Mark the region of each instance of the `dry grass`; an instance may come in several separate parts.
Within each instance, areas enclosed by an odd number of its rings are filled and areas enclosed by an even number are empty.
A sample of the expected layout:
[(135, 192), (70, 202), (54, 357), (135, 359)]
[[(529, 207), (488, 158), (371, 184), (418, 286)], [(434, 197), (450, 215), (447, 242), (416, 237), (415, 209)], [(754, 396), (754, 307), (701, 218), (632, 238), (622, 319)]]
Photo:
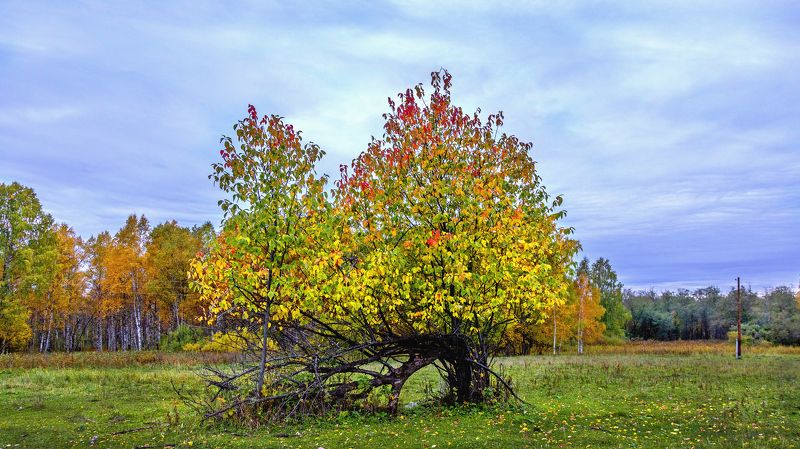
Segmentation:
[[(0, 368), (114, 368), (156, 366), (191, 366), (237, 362), (238, 354), (230, 353), (198, 352), (185, 352), (175, 353), (154, 351), (96, 352), (54, 353), (46, 354), (28, 353), (0, 354)], [(725, 341), (636, 341), (618, 345), (602, 344), (585, 346), (585, 354), (656, 355), (691, 355), (695, 354), (734, 355), (734, 343)], [(767, 344), (744, 344), (743, 349), (743, 356), (773, 354), (800, 355), (800, 346), (782, 346)], [(576, 352), (575, 348), (563, 347), (562, 355), (570, 355)]]
[(201, 353), (188, 352), (174, 353), (153, 351), (129, 352), (85, 352), (40, 354), (36, 353), (17, 353), (0, 355), (0, 368), (117, 368), (151, 366), (190, 366), (210, 364), (218, 364), (234, 362), (237, 358), (237, 354), (205, 352)]
[[(587, 346), (584, 351), (588, 354), (627, 354), (680, 355), (705, 354), (733, 355), (735, 351), (735, 343), (726, 341), (634, 341), (619, 345), (606, 345), (602, 344)], [(742, 348), (743, 357), (750, 354), (785, 354), (800, 355), (800, 346), (782, 346), (763, 343), (761, 344), (744, 344)], [(564, 349), (563, 353), (575, 352)]]

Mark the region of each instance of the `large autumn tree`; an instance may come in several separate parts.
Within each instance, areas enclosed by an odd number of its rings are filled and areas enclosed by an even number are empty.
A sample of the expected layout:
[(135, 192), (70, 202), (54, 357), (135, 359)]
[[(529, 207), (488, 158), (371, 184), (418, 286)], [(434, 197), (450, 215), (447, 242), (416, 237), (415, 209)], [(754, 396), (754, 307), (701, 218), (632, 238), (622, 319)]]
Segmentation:
[(344, 311), (343, 317), (363, 314), (373, 332), (385, 339), (407, 338), (409, 359), (440, 364), (458, 402), (480, 400), (488, 379), (491, 352), (504, 328), (510, 324), (542, 316), (567, 298), (571, 262), (577, 244), (568, 238), (569, 230), (558, 225), (560, 197), (551, 198), (544, 188), (530, 154), (531, 145), (501, 131), (503, 116), (501, 112), (482, 119), (478, 112), (468, 114), (451, 102), (451, 76), (445, 71), (432, 73), (432, 92), (428, 97), (421, 84), (399, 95), (397, 102), (390, 100), (382, 139), (374, 139), (349, 168), (344, 169), (337, 193), (337, 206), (344, 211), (354, 244), (352, 251), (358, 262), (342, 279), (343, 293), (334, 304)]
[(30, 313), (29, 303), (48, 301), (47, 294), (58, 258), (57, 243), (52, 217), (43, 211), (40, 203), (33, 190), (15, 182), (10, 184), (0, 184), (0, 352), (24, 347), (31, 339), (32, 333), (28, 320)]
[[(259, 118), (251, 108), (250, 115), (236, 125), (238, 145), (223, 138), (222, 163), (216, 164), (213, 179), (234, 197), (220, 203), (227, 217), (216, 248), (197, 261), (194, 274), (197, 288), (216, 313), (262, 323), (261, 356), (257, 366), (213, 382), (224, 392), (241, 390), (232, 384), (255, 372), (256, 391), (215, 413), (259, 402), (288, 412), (325, 410), (368, 398), (374, 388), (388, 387), (389, 409), (395, 412), (403, 384), (416, 370), (434, 363), (441, 369), (455, 401), (481, 401), (490, 381), (493, 348), (506, 325), (543, 316), (568, 296), (572, 257), (577, 245), (569, 237), (569, 230), (559, 225), (561, 198), (548, 196), (530, 156), (531, 145), (501, 131), (502, 113), (481, 118), (478, 112), (469, 114), (451, 103), (449, 73), (433, 72), (430, 96), (420, 85), (399, 95), (399, 101), (390, 100), (382, 139), (374, 139), (349, 168), (344, 166), (329, 208), (322, 193), (322, 182), (312, 171), (320, 153), (316, 147), (302, 146), (297, 133), (275, 116)], [(272, 348), (267, 345), (268, 334), (279, 344)], [(271, 372), (273, 381), (265, 385), (265, 372)]]

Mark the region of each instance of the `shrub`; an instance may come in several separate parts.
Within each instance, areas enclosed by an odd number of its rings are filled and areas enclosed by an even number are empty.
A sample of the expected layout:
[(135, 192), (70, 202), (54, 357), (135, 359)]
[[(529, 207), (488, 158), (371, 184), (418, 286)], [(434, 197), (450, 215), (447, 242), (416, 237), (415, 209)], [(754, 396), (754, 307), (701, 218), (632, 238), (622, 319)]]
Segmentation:
[(173, 331), (162, 337), (159, 344), (159, 348), (163, 351), (176, 352), (184, 350), (185, 346), (202, 342), (204, 339), (204, 333), (201, 329), (184, 325), (180, 325)]
[[(769, 335), (767, 330), (758, 324), (750, 323), (742, 323), (742, 339), (743, 343), (760, 343), (766, 340)], [(727, 334), (729, 341), (735, 341), (737, 338), (737, 329), (733, 325)]]
[(189, 342), (183, 345), (182, 350), (186, 351), (207, 352), (241, 352), (247, 349), (248, 342), (257, 341), (257, 335), (245, 329), (228, 332), (216, 332), (210, 339), (202, 340), (195, 342)]
[(612, 346), (621, 346), (627, 344), (627, 339), (623, 337), (604, 335), (602, 338), (602, 344)]

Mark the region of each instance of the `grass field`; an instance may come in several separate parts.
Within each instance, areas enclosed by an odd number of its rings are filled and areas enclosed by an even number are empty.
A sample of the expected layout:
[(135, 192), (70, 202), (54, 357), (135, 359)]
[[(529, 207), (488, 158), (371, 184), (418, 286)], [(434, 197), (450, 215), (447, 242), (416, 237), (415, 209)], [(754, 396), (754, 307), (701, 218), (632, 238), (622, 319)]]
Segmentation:
[[(693, 347), (685, 344), (666, 345), (602, 348), (583, 356), (533, 356), (498, 359), (526, 403), (499, 407), (404, 408), (400, 417), (339, 415), (291, 427), (252, 429), (203, 424), (177, 399), (171, 383), (196, 393), (203, 387), (195, 373), (200, 362), (223, 363), (226, 357), (198, 360), (193, 355), (135, 354), (89, 354), (42, 356), (0, 356), (0, 447), (55, 448), (66, 447), (295, 448), (503, 448), (524, 447), (705, 448), (787, 448), (800, 447), (800, 356), (795, 349), (754, 349), (741, 361), (734, 360), (727, 345)], [(424, 388), (437, 382), (435, 372), (423, 370), (410, 380), (403, 397), (405, 403), (422, 400)]]

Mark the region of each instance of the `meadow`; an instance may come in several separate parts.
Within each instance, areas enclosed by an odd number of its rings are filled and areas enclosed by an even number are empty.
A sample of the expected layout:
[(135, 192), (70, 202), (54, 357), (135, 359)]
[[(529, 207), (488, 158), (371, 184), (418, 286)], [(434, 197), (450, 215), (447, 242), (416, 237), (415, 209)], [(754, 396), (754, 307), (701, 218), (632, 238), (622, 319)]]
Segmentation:
[(743, 360), (733, 359), (729, 343), (640, 343), (621, 346), (593, 347), (585, 355), (547, 355), (502, 358), (497, 361), (526, 403), (452, 408), (422, 405), (427, 391), (439, 385), (435, 371), (422, 371), (411, 378), (402, 398), (405, 405), (397, 418), (348, 412), (289, 426), (252, 429), (226, 424), (204, 422), (176, 396), (173, 385), (188, 393), (200, 393), (203, 387), (197, 373), (203, 363), (228, 363), (232, 358), (222, 355), (148, 353), (21, 355), (0, 355), (0, 447), (41, 448), (165, 448), (424, 448), (574, 448), (583, 447), (642, 448), (800, 448), (800, 349), (773, 347), (746, 348)]

